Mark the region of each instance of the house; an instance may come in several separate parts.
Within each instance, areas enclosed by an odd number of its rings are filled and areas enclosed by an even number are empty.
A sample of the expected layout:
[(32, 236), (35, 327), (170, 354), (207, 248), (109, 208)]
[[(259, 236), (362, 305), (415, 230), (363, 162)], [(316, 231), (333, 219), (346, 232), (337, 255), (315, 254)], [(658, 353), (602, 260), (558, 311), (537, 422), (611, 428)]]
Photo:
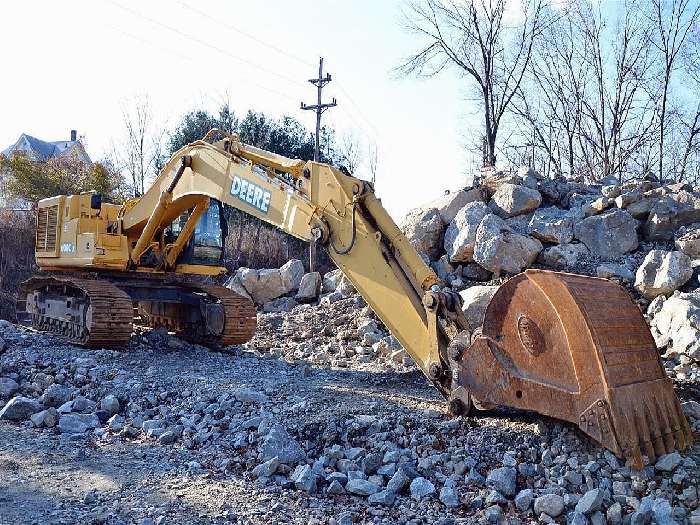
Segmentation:
[(52, 158), (67, 157), (74, 155), (80, 160), (87, 163), (92, 163), (82, 144), (78, 139), (76, 130), (70, 130), (70, 140), (47, 142), (36, 138), (25, 133), (21, 134), (18, 140), (14, 144), (3, 150), (1, 154), (7, 157), (17, 153), (23, 154), (36, 161), (46, 161)]
[[(77, 135), (77, 130), (70, 130), (70, 140), (48, 142), (24, 133), (23, 132), (15, 143), (3, 150), (0, 154), (8, 158), (17, 154), (24, 155), (30, 159), (39, 162), (43, 162), (55, 158), (73, 158), (86, 163), (93, 164)], [(0, 208), (18, 208), (23, 209), (27, 208), (27, 203), (15, 200), (11, 203), (6, 192), (7, 173), (0, 173)]]

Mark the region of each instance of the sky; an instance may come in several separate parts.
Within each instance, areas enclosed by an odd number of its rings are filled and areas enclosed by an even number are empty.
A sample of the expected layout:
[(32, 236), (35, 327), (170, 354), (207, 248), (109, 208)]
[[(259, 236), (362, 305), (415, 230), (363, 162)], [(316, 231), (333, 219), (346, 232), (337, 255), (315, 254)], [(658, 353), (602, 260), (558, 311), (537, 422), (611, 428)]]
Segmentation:
[(378, 152), (377, 194), (397, 220), (409, 209), (441, 195), (445, 189), (464, 186), (473, 166), (464, 146), (467, 126), (480, 124), (465, 95), (466, 81), (453, 72), (432, 79), (398, 78), (391, 70), (419, 44), (402, 26), (399, 0), (356, 0), (352, 1), (268, 0), (263, 2), (174, 0), (167, 1), (101, 0), (68, 0), (61, 2), (39, 0), (31, 2), (3, 2), (3, 29), (0, 33), (4, 78), (1, 84), (0, 150), (15, 142), (23, 132), (47, 141), (67, 140), (71, 129), (78, 129), (93, 160), (103, 158), (124, 136), (122, 111), (137, 95), (148, 95), (159, 127), (172, 129), (185, 112), (202, 107), (213, 112), (226, 100), (241, 117), (249, 108), (276, 116), (291, 115), (313, 129), (316, 115), (299, 109), (300, 102), (315, 103), (315, 88), (306, 81), (317, 74), (319, 56), (334, 79), (324, 91), (324, 102), (335, 96), (339, 105), (324, 114), (324, 123), (336, 128), (338, 135), (352, 134), (362, 143), (376, 143)]

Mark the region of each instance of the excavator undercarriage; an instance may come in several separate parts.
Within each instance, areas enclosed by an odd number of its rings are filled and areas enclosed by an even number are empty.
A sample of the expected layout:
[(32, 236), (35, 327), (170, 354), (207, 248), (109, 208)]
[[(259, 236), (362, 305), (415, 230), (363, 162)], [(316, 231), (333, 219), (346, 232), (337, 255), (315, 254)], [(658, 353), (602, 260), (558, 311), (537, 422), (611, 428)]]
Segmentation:
[[(177, 151), (145, 194), (122, 205), (104, 204), (95, 192), (44, 199), (38, 205), (36, 257), (40, 267), (54, 276), (31, 278), (23, 286), (24, 307), (36, 328), (57, 333), (86, 346), (123, 346), (129, 339), (135, 317), (152, 328), (163, 327), (191, 341), (211, 345), (241, 344), (253, 337), (257, 315), (251, 301), (225, 288), (193, 280), (225, 272), (220, 264), (226, 225), (221, 207), (226, 204), (308, 242), (324, 246), (333, 260), (447, 401), (453, 415), (501, 405), (537, 412), (572, 423), (601, 444), (641, 469), (644, 455), (650, 460), (664, 453), (689, 446), (694, 439), (641, 312), (621, 286), (603, 279), (530, 269), (502, 284), (487, 308), (483, 328), (469, 326), (462, 310), (461, 298), (423, 260), (377, 199), (372, 185), (324, 164), (290, 159), (241, 143), (238, 136), (213, 129), (206, 137)], [(207, 142), (215, 133), (225, 136), (222, 141)]]
[(23, 312), (18, 312), (18, 318), (31, 318), (31, 325), (37, 329), (57, 334), (72, 342), (91, 347), (119, 347), (127, 344), (132, 334), (134, 321), (151, 328), (164, 328), (191, 342), (213, 346), (224, 346), (244, 343), (253, 336), (256, 325), (256, 311), (251, 301), (222, 286), (171, 279), (167, 281), (149, 276), (134, 276), (127, 278), (117, 275), (88, 275), (80, 278), (60, 275), (33, 278), (23, 283), (21, 292), (26, 299)]

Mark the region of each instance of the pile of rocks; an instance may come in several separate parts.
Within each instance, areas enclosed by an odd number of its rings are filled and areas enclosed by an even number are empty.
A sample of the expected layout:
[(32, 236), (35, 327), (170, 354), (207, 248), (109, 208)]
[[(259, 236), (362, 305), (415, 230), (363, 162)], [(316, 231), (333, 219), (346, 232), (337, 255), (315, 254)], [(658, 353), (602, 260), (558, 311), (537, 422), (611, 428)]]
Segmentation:
[(300, 260), (292, 259), (278, 269), (264, 269), (258, 270), (242, 267), (227, 281), (225, 286), (250, 299), (265, 312), (281, 312), (288, 311), (301, 303), (315, 302), (321, 290), (321, 275), (317, 272), (305, 273), (303, 264)]
[(690, 347), (690, 336), (698, 333), (700, 326), (692, 308), (674, 308), (681, 301), (700, 304), (700, 292), (695, 291), (700, 285), (700, 196), (688, 184), (661, 184), (652, 180), (634, 180), (619, 184), (609, 180), (599, 184), (585, 184), (563, 179), (545, 179), (529, 168), (510, 174), (497, 173), (486, 177), (476, 187), (447, 192), (442, 198), (408, 213), (401, 226), (413, 245), (441, 278), (462, 293), (470, 323), (477, 326), (483, 318), (483, 310), (504, 275), (512, 275), (530, 267), (570, 271), (617, 280), (631, 291), (643, 309), (652, 301), (648, 316), (651, 323), (665, 299), (679, 290), (684, 294), (670, 303), (665, 312), (674, 309), (674, 333), (680, 325), (687, 327), (679, 334), (668, 332), (670, 324), (657, 322), (657, 344), (666, 351), (670, 371), (692, 380), (700, 379), (699, 354)]
[(324, 276), (319, 304), (303, 304), (295, 306), (288, 311), (260, 314), (258, 320), (258, 332), (254, 340), (243, 347), (261, 355), (270, 355), (283, 358), (289, 362), (303, 362), (313, 365), (344, 369), (352, 366), (358, 368), (371, 368), (378, 367), (384, 370), (395, 370), (399, 371), (413, 369), (413, 361), (394, 336), (393, 337), (338, 269)]

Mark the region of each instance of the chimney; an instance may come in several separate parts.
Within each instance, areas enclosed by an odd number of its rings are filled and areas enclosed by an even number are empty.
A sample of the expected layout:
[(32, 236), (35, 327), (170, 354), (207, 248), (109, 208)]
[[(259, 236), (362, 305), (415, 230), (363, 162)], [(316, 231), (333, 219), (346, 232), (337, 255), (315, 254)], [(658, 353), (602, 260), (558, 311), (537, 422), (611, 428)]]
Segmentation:
[(70, 131), (70, 140), (73, 142), (77, 140), (77, 130), (74, 130), (74, 129)]

